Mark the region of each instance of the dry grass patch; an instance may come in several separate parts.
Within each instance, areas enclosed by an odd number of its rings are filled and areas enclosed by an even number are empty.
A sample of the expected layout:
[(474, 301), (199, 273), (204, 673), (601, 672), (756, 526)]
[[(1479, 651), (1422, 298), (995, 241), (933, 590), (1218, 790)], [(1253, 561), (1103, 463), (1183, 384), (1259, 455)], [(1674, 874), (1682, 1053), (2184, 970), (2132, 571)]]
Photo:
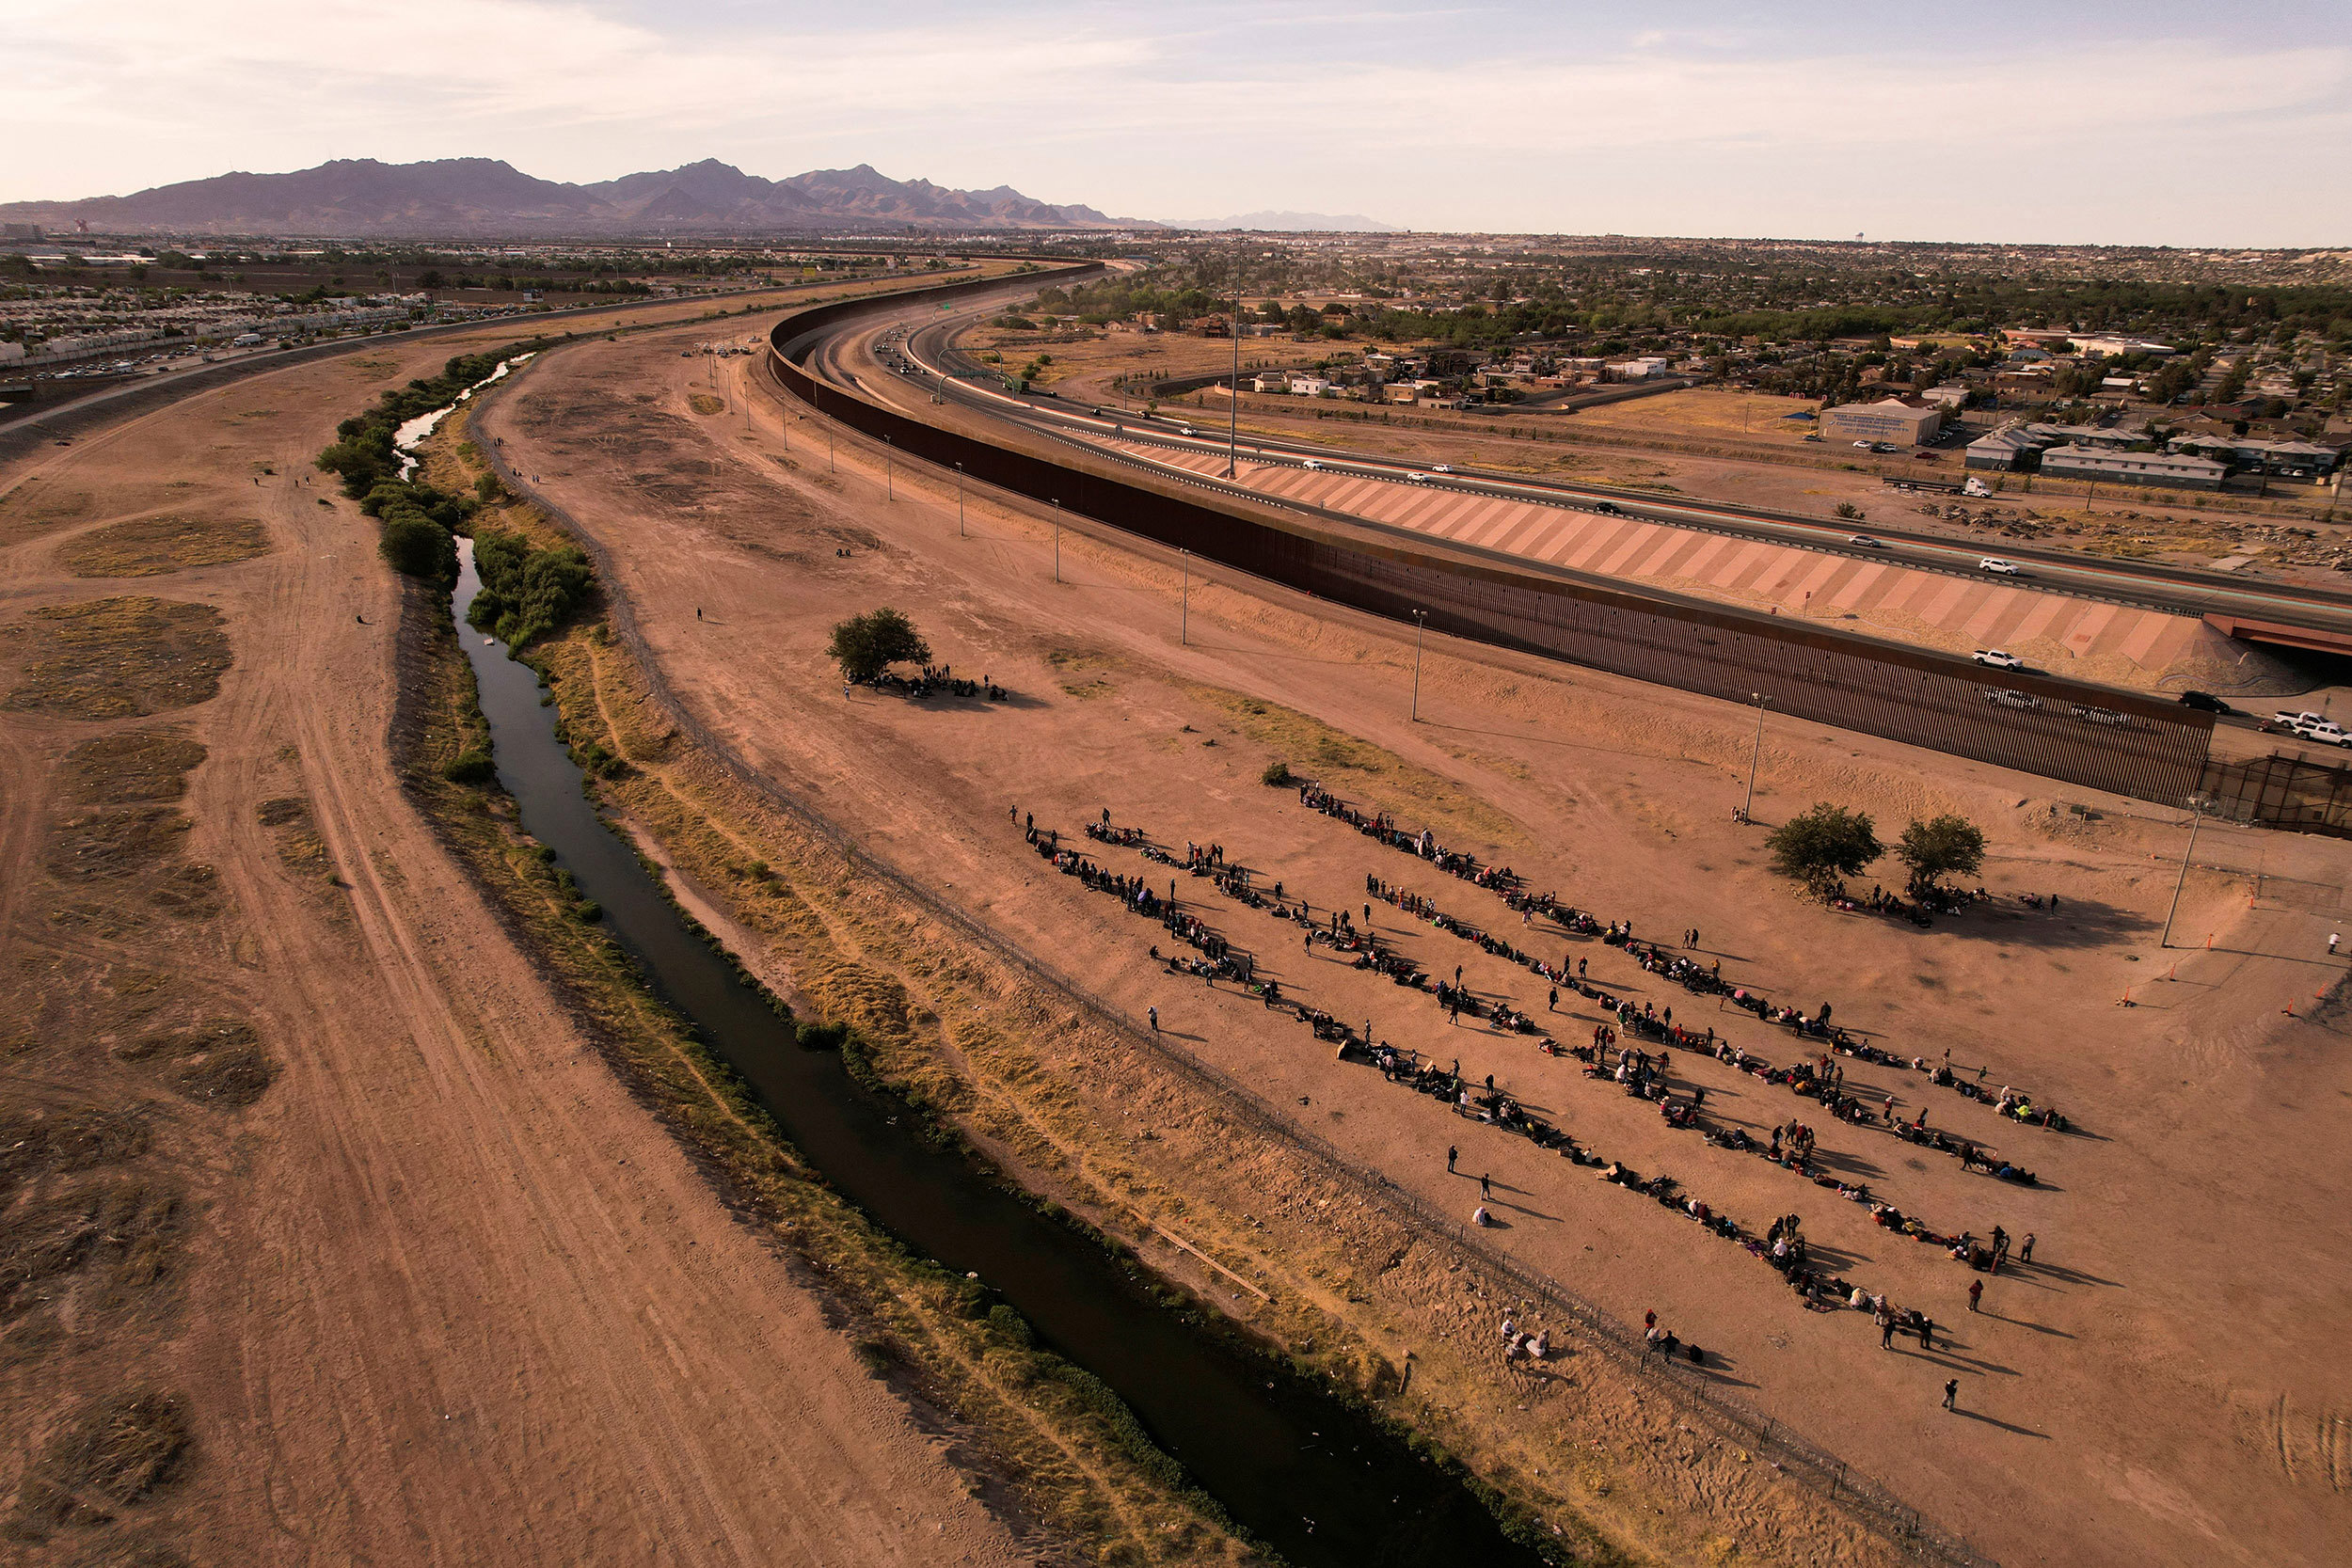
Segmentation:
[(110, 1172), (102, 1178), (44, 1193), (12, 1205), (0, 1229), (0, 1322), (37, 1310), (51, 1296), (50, 1283), (96, 1263), (103, 1305), (114, 1305), (161, 1279), (183, 1228), (183, 1209), (177, 1191), (134, 1172)]
[(183, 1466), (190, 1444), (184, 1400), (177, 1394), (140, 1388), (89, 1402), (53, 1438), (21, 1481), (15, 1528), (37, 1539), (59, 1526), (105, 1524), (171, 1482)]
[(258, 1101), (272, 1084), (280, 1068), (262, 1045), (254, 1027), (243, 1020), (216, 1019), (145, 1036), (115, 1053), (122, 1059), (154, 1064), (169, 1085), (191, 1101), (226, 1109), (239, 1109)]
[(1294, 709), (1226, 689), (1187, 683), (1181, 688), (1188, 696), (1217, 710), (1248, 740), (1267, 748), (1274, 756), (1334, 793), (1361, 795), (1380, 809), (1422, 820), (1451, 838), (1471, 837), (1491, 844), (1526, 843), (1526, 833), (1513, 818), (1466, 792), (1458, 783), (1409, 762), (1392, 752)]
[(260, 556), (271, 546), (259, 520), (198, 518), (168, 515), (127, 520), (90, 531), (69, 542), (60, 552), (60, 560), (75, 576), (85, 578), (128, 578), (168, 574), (191, 567), (234, 562)]
[(688, 402), (694, 413), (704, 416), (714, 416), (725, 412), (727, 405), (724, 400), (717, 396), (697, 392), (689, 395)]
[(220, 612), (212, 606), (131, 595), (33, 610), (28, 617), (33, 644), (21, 682), (0, 706), (83, 720), (133, 717), (193, 705), (216, 696), (219, 676), (232, 661)]
[(299, 877), (321, 879), (330, 877), (333, 868), (308, 800), (295, 795), (262, 801), (257, 808), (258, 821), (271, 832), (275, 850), (283, 866)]
[(184, 814), (166, 805), (138, 805), (84, 812), (63, 818), (54, 829), (43, 858), (44, 869), (63, 882), (77, 884), (113, 880), (136, 876), (179, 854), (193, 822)]
[(73, 802), (89, 805), (119, 805), (131, 802), (177, 800), (186, 792), (186, 775), (208, 757), (206, 748), (179, 726), (159, 726), (124, 731), (86, 741), (68, 753), (65, 766)]

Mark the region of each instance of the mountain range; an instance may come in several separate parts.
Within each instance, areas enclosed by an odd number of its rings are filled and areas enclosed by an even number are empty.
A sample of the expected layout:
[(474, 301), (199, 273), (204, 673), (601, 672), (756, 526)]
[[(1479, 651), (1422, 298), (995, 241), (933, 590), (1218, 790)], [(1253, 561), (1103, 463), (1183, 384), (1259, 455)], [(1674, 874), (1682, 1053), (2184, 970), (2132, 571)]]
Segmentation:
[(289, 174), (235, 173), (151, 188), (128, 196), (0, 204), (0, 220), (70, 232), (79, 220), (94, 232), (411, 237), (698, 234), (706, 235), (911, 228), (925, 230), (1120, 229), (1158, 227), (1139, 220), (1114, 219), (1089, 206), (1047, 204), (1005, 186), (977, 192), (890, 179), (866, 165), (771, 181), (712, 160), (583, 185), (540, 180), (494, 158), (459, 158), (404, 164), (340, 159)]

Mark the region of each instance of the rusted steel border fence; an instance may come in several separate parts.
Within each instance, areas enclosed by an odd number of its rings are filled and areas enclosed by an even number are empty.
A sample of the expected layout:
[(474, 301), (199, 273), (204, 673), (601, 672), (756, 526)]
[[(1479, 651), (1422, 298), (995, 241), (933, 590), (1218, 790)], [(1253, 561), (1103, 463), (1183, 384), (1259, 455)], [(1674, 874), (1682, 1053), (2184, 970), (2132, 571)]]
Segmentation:
[[(787, 318), (771, 336), (774, 373), (793, 395), (859, 431), (888, 438), (898, 452), (961, 468), (970, 478), (1327, 600), (1406, 624), (1420, 610), (1434, 630), (1730, 701), (1767, 697), (1772, 711), (2140, 800), (2177, 805), (2198, 787), (2205, 768), (2212, 716), (2163, 703), (2046, 676), (1991, 672), (1962, 659), (1738, 610), (1664, 599), (1563, 574), (1463, 559), (1443, 550), (1350, 538), (1308, 520), (1264, 519), (928, 424), (810, 375), (795, 355), (834, 325), (906, 303), (902, 294), (824, 306)], [(1004, 283), (952, 284), (925, 296), (949, 298)]]

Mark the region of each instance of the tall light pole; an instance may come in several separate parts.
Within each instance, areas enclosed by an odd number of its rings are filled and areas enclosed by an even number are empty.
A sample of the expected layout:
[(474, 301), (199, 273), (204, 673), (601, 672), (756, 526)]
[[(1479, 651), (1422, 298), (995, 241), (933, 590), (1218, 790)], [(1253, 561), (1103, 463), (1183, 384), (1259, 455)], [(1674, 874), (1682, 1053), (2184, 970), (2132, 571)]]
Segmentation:
[(1418, 722), (1418, 693), (1421, 677), (1423, 634), (1427, 610), (1416, 609), (1413, 612), (1416, 625), (1415, 657), (1410, 716), (1410, 721)]
[(963, 464), (959, 462), (954, 465), (957, 476), (957, 494), (959, 515), (959, 538), (965, 537), (964, 492), (963, 487)]
[(1180, 548), (1183, 575), (1183, 582), (1180, 619), (1180, 646), (1188, 642), (1189, 549)]
[(895, 444), (890, 436), (884, 436), (886, 450), (886, 502), (895, 499)]
[(1224, 477), (1230, 480), (1237, 478), (1237, 440), (1239, 347), (1241, 325), (1242, 259), (1241, 235), (1237, 230), (1235, 245), (1234, 306), (1232, 323), (1232, 371), (1229, 400), (1229, 465)]
[(1740, 819), (1743, 823), (1750, 820), (1757, 766), (1760, 760), (1760, 740), (1766, 708), (1769, 702), (1769, 694), (1752, 693), (1750, 698), (1757, 705), (1758, 712), (1745, 801), (1740, 812)]
[(2192, 794), (2186, 800), (2192, 814), (2191, 830), (2160, 942), (2160, 949), (2169, 946), (2169, 935), (2193, 856), (2195, 840), (2207, 802), (2206, 797)]
[(1059, 574), (1061, 516), (1059, 498), (1054, 498), (1052, 502), (1054, 509), (1054, 580), (1057, 583), (1061, 581)]

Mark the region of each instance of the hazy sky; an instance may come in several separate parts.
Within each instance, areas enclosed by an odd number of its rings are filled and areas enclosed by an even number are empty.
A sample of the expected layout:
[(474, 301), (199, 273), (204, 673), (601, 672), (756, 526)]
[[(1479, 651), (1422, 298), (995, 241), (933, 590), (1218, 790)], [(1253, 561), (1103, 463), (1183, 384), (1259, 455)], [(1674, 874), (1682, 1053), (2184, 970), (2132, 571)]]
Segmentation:
[(1270, 208), (1359, 214), (1423, 229), (2271, 245), (2352, 245), (2352, 7), (2344, 0), (2177, 4), (2170, 0), (1975, 0), (1971, 5), (1537, 0), (1418, 9), (1256, 0), (790, 3), (491, 0), (0, 0), (0, 199), (106, 195), (235, 169), (288, 170), (337, 157), (497, 156), (543, 178), (587, 181), (713, 156), (770, 177), (866, 162), (896, 177), (992, 187), (1144, 217), (1201, 217)]

